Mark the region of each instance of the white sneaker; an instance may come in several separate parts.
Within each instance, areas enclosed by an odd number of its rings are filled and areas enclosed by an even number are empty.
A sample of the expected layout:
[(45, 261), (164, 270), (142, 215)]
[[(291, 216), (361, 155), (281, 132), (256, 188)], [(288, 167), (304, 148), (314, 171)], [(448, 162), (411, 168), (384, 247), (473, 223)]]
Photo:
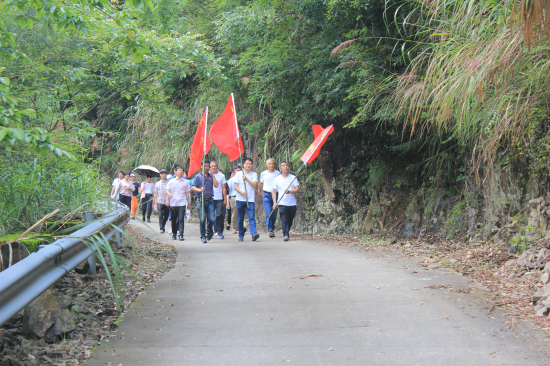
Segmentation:
[(170, 228), (168, 233), (171, 234), (172, 234), (172, 230)]

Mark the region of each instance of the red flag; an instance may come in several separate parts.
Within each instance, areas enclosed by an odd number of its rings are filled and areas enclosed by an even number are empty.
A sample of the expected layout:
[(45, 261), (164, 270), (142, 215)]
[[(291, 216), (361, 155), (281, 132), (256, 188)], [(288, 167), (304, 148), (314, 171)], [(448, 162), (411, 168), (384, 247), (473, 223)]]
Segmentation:
[(311, 163), (314, 159), (318, 157), (321, 148), (324, 144), (329, 135), (334, 131), (333, 124), (324, 129), (319, 125), (313, 125), (312, 127), (315, 139), (314, 141), (301, 157), (301, 160), (306, 164)]
[(210, 149), (211, 145), (206, 133), (207, 129), (208, 107), (207, 107), (200, 121), (196, 132), (194, 138), (193, 143), (191, 148), (189, 169), (188, 176), (189, 178), (195, 173), (201, 169), (202, 159)]
[(234, 105), (233, 94), (231, 94), (225, 109), (221, 116), (212, 124), (209, 135), (212, 141), (220, 151), (228, 156), (230, 161), (233, 161), (239, 158), (244, 151), (244, 148), (240, 134)]

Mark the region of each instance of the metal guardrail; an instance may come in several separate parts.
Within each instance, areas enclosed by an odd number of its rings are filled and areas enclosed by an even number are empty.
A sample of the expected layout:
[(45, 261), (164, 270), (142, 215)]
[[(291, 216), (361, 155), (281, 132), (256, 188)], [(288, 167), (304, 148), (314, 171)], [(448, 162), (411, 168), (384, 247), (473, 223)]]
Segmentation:
[(129, 209), (125, 206), (117, 205), (114, 211), (71, 234), (71, 237), (64, 238), (44, 247), (0, 273), (0, 326), (45, 291), (57, 281), (79, 264), (94, 254), (96, 248), (92, 249), (82, 241), (93, 234), (103, 233), (107, 239), (120, 232), (109, 226), (113, 224), (119, 227), (125, 226), (130, 221)]

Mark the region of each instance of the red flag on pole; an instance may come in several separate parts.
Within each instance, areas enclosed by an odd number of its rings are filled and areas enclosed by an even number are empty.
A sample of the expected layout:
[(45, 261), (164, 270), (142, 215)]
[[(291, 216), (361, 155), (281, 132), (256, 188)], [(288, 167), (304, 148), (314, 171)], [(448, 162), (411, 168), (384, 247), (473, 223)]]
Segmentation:
[(312, 127), (314, 135), (315, 140), (314, 141), (301, 157), (301, 160), (306, 164), (311, 163), (314, 159), (318, 157), (321, 148), (324, 144), (329, 136), (334, 130), (333, 124), (324, 129), (319, 125), (313, 125)]
[(230, 161), (233, 161), (239, 158), (244, 151), (244, 147), (242, 141), (239, 130), (234, 103), (233, 94), (231, 94), (225, 109), (221, 116), (212, 124), (209, 135), (212, 141), (220, 151), (228, 156)]
[(195, 173), (201, 169), (202, 158), (207, 154), (210, 149), (211, 145), (210, 141), (207, 136), (207, 129), (208, 107), (207, 107), (200, 121), (196, 132), (194, 138), (191, 150), (188, 177), (190, 177)]

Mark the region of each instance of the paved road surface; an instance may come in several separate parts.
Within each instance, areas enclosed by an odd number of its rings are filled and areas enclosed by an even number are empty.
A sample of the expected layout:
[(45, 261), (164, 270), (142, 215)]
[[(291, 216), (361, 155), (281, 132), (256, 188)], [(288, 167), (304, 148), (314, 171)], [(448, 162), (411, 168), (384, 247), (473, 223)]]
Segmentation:
[[(418, 260), (354, 250), (335, 245), (293, 239), (285, 244), (280, 236), (271, 240), (263, 233), (258, 242), (252, 242), (249, 235), (239, 244), (236, 235), (227, 234), (225, 240), (214, 239), (207, 244), (201, 244), (198, 238), (198, 224), (187, 224), (185, 242), (173, 241), (168, 234), (161, 235), (162, 240), (175, 245), (179, 252), (176, 267), (138, 299), (125, 315), (115, 338), (97, 347), (87, 365), (202, 365), (399, 365), (548, 365), (547, 344), (537, 331), (507, 330), (502, 317), (489, 318), (482, 289), (469, 294), (425, 288), (430, 285), (452, 285), (455, 289), (479, 286), (457, 275), (440, 270), (421, 270), (417, 265)], [(148, 232), (142, 224), (131, 222), (136, 227)]]

